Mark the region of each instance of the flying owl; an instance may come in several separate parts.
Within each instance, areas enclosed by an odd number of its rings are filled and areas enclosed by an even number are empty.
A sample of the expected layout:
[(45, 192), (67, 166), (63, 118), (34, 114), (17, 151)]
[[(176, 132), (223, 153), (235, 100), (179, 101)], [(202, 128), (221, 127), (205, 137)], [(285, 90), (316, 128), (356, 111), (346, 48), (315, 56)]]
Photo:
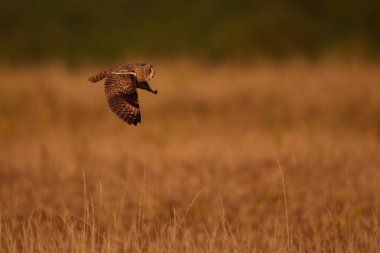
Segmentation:
[(154, 77), (154, 68), (149, 64), (128, 64), (120, 66), (113, 67), (96, 75), (89, 77), (89, 81), (95, 83), (103, 79), (105, 79), (104, 87), (105, 93), (109, 107), (116, 115), (127, 123), (130, 124), (136, 125), (141, 122), (141, 115), (138, 97), (137, 88), (144, 89), (156, 94), (157, 94), (157, 90), (153, 90), (147, 82)]

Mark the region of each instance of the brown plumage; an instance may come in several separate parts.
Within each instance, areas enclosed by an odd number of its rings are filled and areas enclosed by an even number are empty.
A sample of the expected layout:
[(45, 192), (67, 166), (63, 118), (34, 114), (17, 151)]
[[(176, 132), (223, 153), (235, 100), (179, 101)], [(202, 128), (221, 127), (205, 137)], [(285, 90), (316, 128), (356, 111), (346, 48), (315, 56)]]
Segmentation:
[(110, 70), (103, 71), (96, 75), (90, 77), (89, 81), (95, 83), (103, 79), (105, 79), (104, 87), (105, 93), (109, 107), (116, 115), (127, 123), (130, 124), (136, 125), (141, 122), (141, 115), (138, 98), (137, 88), (145, 89), (157, 95), (157, 91), (152, 89), (147, 82), (154, 76), (154, 70), (152, 66), (148, 64), (129, 64), (127, 65), (119, 66), (108, 69)]

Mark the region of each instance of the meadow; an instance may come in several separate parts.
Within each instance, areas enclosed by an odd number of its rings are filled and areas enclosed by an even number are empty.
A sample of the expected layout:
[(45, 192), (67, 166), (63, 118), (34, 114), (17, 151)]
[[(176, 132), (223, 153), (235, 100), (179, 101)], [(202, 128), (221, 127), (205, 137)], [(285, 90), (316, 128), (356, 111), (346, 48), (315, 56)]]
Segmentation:
[(22, 67), (0, 66), (0, 252), (8, 253), (57, 252), (330, 252), (380, 252), (380, 64), (359, 60), (330, 59), (313, 62), (301, 59), (275, 63), (261, 61), (244, 64), (225, 63), (211, 64), (189, 59), (169, 61), (152, 59), (157, 73), (150, 86), (159, 90), (158, 96), (140, 90), (139, 94), (143, 123), (137, 127), (126, 125), (108, 110), (102, 87), (86, 80), (105, 66), (90, 66), (71, 69), (59, 64)]

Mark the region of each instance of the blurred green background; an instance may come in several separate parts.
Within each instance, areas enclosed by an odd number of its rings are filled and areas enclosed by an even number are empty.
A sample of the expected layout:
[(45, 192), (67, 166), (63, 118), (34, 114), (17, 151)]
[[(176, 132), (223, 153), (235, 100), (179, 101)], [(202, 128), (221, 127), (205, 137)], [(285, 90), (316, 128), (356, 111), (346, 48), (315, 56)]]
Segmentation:
[(0, 49), (0, 61), (8, 62), (40, 61), (50, 59), (62, 59), (69, 62), (88, 61), (109, 61), (128, 56), (146, 56), (169, 57), (180, 55), (188, 55), (208, 59), (240, 59), (261, 56), (273, 58), (280, 58), (296, 55), (315, 57), (336, 52), (351, 53), (359, 53), (372, 58), (380, 58), (380, 1), (376, 0), (348, 1), (344, 0), (325, 0), (313, 1), (291, 0), (258, 0), (246, 1), (240, 0), (228, 1), (224, 0), (182, 1), (169, 0), (153, 1), (140, 0), (122, 1), (115, 0), (103, 1), (78, 1), (74, 0), (60, 1), (33, 0), (35, 1), (0, 1), (0, 24), (1, 30)]

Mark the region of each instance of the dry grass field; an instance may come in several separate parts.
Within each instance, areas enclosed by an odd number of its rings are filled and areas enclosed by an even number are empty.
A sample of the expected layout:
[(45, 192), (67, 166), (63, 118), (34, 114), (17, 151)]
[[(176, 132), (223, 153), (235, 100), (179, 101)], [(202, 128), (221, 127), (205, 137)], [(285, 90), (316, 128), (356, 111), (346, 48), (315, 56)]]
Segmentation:
[(223, 64), (211, 65), (189, 60), (178, 60), (173, 63), (166, 61), (152, 62), (156, 69), (156, 76), (150, 84), (160, 92), (157, 96), (141, 91), (142, 124), (137, 127), (126, 125), (107, 109), (102, 85), (92, 85), (86, 78), (103, 68), (90, 67), (73, 70), (57, 65), (23, 68), (0, 67), (0, 252), (50, 252), (316, 252), (380, 252), (380, 73), (378, 64), (358, 60), (347, 63), (338, 60), (315, 63), (299, 60), (276, 64), (263, 62), (246, 65)]

